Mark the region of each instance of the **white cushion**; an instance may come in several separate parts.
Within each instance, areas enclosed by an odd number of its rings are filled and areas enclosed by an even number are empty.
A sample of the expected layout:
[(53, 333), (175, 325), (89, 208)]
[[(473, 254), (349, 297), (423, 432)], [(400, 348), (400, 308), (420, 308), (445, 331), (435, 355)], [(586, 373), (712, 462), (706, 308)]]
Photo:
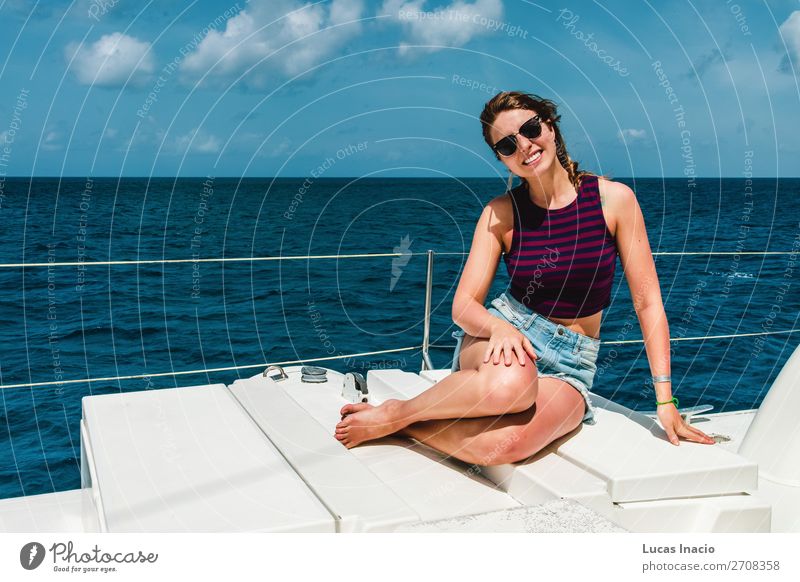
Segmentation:
[[(339, 410), (347, 403), (340, 395), (344, 376), (336, 371), (327, 371), (328, 382), (313, 384), (300, 382), (299, 367), (287, 367), (288, 380), (278, 382), (258, 376), (234, 383), (231, 389), (261, 427), (284, 453), (295, 469), (320, 497), (341, 519), (341, 531), (393, 530), (398, 524), (518, 507), (519, 503), (477, 473), (470, 473), (467, 466), (425, 446), (406, 439), (387, 437), (348, 450), (332, 436), (340, 418)], [(409, 390), (421, 390), (431, 384), (414, 374), (382, 369), (379, 374), (402, 380), (394, 390), (381, 385), (370, 372), (369, 389), (371, 402), (378, 402), (373, 396), (393, 394), (404, 399)]]
[(286, 461), (231, 396), (223, 384), (84, 397), (83, 415), (88, 441), (84, 445), (91, 451), (97, 482), (92, 484), (102, 501), (101, 521), (109, 532), (222, 531), (334, 531), (335, 523), (331, 514), (295, 473)]
[(557, 448), (557, 454), (605, 481), (613, 502), (634, 501), (739, 493), (757, 488), (757, 465), (740, 456), (716, 446), (681, 441), (679, 446), (671, 445), (660, 425), (654, 420), (596, 395), (592, 395), (593, 404), (597, 407), (596, 425), (582, 425), (577, 433), (561, 442)]

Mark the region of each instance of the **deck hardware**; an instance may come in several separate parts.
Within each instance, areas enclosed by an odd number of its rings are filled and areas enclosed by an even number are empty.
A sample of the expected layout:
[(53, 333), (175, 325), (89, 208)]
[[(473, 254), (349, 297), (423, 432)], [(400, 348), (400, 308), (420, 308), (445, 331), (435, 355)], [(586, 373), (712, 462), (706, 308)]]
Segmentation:
[(352, 403), (369, 402), (369, 395), (366, 381), (363, 375), (357, 372), (351, 372), (344, 375), (342, 393), (342, 397)]
[(322, 383), (327, 382), (327, 375), (326, 377), (327, 370), (324, 368), (313, 366), (303, 366), (301, 369), (301, 381), (305, 383)]
[(687, 424), (691, 424), (691, 421), (693, 417), (706, 412), (713, 410), (714, 406), (712, 405), (697, 405), (699, 406), (690, 407), (682, 409), (680, 411), (681, 416)]
[[(268, 377), (274, 381), (280, 381), (288, 379), (288, 376), (281, 366), (275, 365), (271, 365), (265, 369), (263, 373), (263, 377)], [(269, 372), (274, 369), (277, 370), (278, 374), (269, 377)]]

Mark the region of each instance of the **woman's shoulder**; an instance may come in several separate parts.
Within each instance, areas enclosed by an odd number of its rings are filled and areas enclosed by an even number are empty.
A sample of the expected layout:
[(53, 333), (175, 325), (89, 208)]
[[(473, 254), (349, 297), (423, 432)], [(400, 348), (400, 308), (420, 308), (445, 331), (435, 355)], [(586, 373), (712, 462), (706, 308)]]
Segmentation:
[(509, 237), (509, 232), (513, 227), (513, 208), (510, 196), (507, 192), (492, 199), (485, 205), (477, 222), (476, 227), (476, 236), (488, 233), (498, 242), (501, 252), (505, 252), (505, 250), (508, 245), (506, 241)]
[(611, 180), (601, 176), (598, 179), (598, 188), (601, 204), (608, 228), (612, 235), (616, 238), (619, 226), (626, 221), (630, 221), (631, 217), (635, 216), (635, 210), (637, 203), (633, 190), (624, 183)]
[(629, 209), (636, 204), (636, 196), (632, 189), (624, 183), (608, 179), (602, 176), (598, 176), (598, 188), (602, 206), (606, 208), (616, 215), (624, 210)]
[(489, 213), (490, 217), (490, 226), (497, 226), (513, 228), (513, 205), (511, 195), (511, 191), (506, 191), (489, 201), (485, 207), (484, 211)]

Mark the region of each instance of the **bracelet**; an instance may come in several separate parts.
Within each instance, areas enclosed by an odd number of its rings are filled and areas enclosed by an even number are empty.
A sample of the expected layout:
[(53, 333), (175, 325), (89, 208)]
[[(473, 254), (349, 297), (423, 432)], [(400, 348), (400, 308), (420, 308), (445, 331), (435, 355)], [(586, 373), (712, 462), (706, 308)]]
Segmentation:
[(678, 398), (677, 397), (673, 397), (673, 398), (669, 400), (664, 402), (659, 402), (657, 399), (656, 402), (657, 406), (662, 405), (671, 404), (669, 403), (674, 403), (675, 407), (678, 408), (679, 404)]
[(660, 375), (656, 376), (652, 376), (652, 381), (654, 384), (656, 383), (671, 382), (671, 378), (670, 375)]

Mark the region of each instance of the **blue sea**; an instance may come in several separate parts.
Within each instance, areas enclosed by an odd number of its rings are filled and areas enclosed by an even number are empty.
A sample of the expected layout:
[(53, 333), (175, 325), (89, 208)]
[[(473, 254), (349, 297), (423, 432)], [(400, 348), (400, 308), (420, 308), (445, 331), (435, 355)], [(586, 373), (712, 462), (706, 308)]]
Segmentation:
[[(85, 395), (231, 382), (260, 372), (259, 367), (167, 377), (158, 373), (253, 365), (419, 346), (422, 342), (427, 249), (435, 251), (431, 336), (434, 365), (449, 368), (453, 348), (451, 302), (481, 208), (505, 188), (500, 179), (240, 179), (222, 178), (86, 179), (6, 178), (0, 192), (0, 264), (40, 263), (45, 266), (0, 267), (0, 384), (7, 385), (148, 374), (154, 376), (117, 381), (3, 388), (0, 424), (0, 498), (79, 488), (81, 400)], [(800, 327), (797, 254), (747, 255), (747, 251), (800, 251), (800, 179), (621, 179), (636, 190), (654, 253), (702, 253), (655, 256), (672, 338), (787, 331)], [(800, 334), (778, 333), (769, 335), (673, 341), (672, 371), (674, 391), (683, 407), (706, 402), (719, 411), (756, 408), (800, 339)], [(603, 344), (593, 391), (644, 412), (655, 408), (643, 343)], [(607, 342), (641, 339), (641, 331), (619, 263), (612, 305), (604, 312), (601, 339)], [(343, 372), (395, 367), (417, 372), (422, 362), (418, 348), (370, 357), (343, 358), (322, 363)], [(93, 261), (192, 259), (188, 264), (92, 265)], [(291, 257), (401, 252), (399, 257), (322, 258), (310, 260)], [(193, 262), (200, 258), (285, 257), (282, 261)], [(509, 280), (501, 263), (489, 298), (504, 290)], [(705, 251), (729, 251), (741, 254), (712, 256)], [(74, 266), (52, 267), (51, 262), (75, 262)]]

